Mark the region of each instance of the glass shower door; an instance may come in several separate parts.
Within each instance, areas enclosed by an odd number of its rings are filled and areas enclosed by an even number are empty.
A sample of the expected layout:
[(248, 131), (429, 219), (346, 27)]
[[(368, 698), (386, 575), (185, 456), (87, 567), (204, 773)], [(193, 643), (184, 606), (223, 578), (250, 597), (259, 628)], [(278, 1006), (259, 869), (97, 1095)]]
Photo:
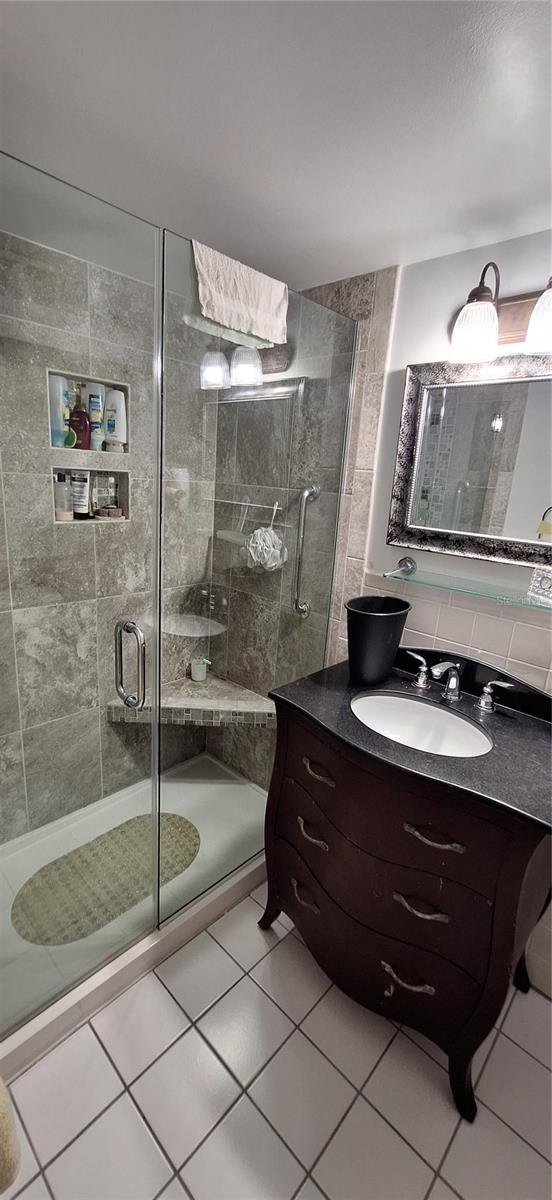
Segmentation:
[[(2, 155), (0, 237), (1, 272), (0, 511), (0, 1035), (20, 1023), (153, 926), (156, 919), (153, 852), (154, 839), (151, 698), (140, 704), (143, 685), (136, 636), (144, 632), (149, 680), (155, 658), (155, 619), (158, 396), (154, 385), (156, 228), (14, 160)], [(119, 691), (132, 699), (129, 707), (118, 694), (115, 667), (115, 630), (120, 621)]]
[[(165, 234), (163, 384), (161, 693), (160, 698), (161, 820), (183, 818), (182, 838), (187, 848), (184, 868), (170, 865), (170, 845), (160, 841), (160, 918), (166, 918), (262, 851), (264, 842), (264, 811), (275, 746), (275, 712), (269, 689), (323, 667), (328, 627), (337, 520), (356, 323), (294, 293), (289, 293), (288, 344), (277, 355), (263, 354), (263, 377), (255, 386), (204, 386), (216, 382), (208, 368), (230, 366), (236, 344), (198, 327), (192, 247), (185, 239)], [(271, 527), (282, 547), (281, 559), (271, 571), (253, 561), (249, 547)]]

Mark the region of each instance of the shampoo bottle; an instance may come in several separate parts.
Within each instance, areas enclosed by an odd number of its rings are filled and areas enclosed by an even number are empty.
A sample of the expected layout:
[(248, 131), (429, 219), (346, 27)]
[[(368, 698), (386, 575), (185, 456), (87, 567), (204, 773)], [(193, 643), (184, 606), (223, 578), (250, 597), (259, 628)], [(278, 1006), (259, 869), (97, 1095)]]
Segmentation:
[(75, 406), (72, 411), (69, 418), (69, 426), (73, 431), (76, 437), (75, 448), (77, 449), (86, 450), (90, 449), (91, 430), (90, 423), (90, 419), (85, 407), (85, 402), (82, 393), (78, 392)]
[(86, 409), (90, 420), (90, 450), (102, 450), (104, 438), (105, 385), (97, 383), (87, 383), (84, 387), (84, 397)]
[(116, 389), (109, 389), (106, 394), (104, 423), (105, 427), (106, 450), (114, 452), (123, 452), (127, 437), (127, 427), (125, 397), (123, 391)]

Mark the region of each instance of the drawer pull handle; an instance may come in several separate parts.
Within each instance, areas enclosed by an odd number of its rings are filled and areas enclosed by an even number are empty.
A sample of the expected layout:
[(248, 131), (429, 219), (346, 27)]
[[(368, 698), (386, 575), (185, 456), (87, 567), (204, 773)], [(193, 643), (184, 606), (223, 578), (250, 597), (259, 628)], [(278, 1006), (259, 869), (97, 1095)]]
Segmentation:
[(308, 901), (300, 897), (298, 884), (296, 879), (292, 877), (291, 881), (295, 897), (298, 903), (304, 907), (311, 909), (316, 915), (320, 915), (320, 908), (312, 901)]
[(313, 766), (311, 760), (308, 756), (304, 756), (302, 761), (309, 775), (318, 781), (331, 788), (335, 788), (336, 785), (334, 780), (329, 775), (316, 771)]
[(322, 849), (323, 851), (328, 852), (329, 848), (326, 842), (310, 835), (306, 831), (304, 818), (300, 815), (298, 815), (297, 820), (301, 833), (304, 839)]
[(449, 916), (446, 914), (437, 910), (430, 912), (424, 912), (414, 907), (404, 895), (395, 891), (393, 894), (393, 900), (400, 904), (410, 913), (414, 916), (423, 920), (434, 921), (449, 924)]
[(396, 974), (391, 965), (381, 959), (381, 966), (391, 977), (398, 985), (407, 990), (413, 992), (426, 994), (431, 996), (435, 995), (436, 990), (433, 986), (428, 984), (414, 985), (408, 983), (404, 981)]
[(449, 851), (461, 854), (465, 853), (466, 847), (460, 843), (454, 842), (444, 842), (431, 840), (424, 835), (418, 828), (406, 822), (403, 827), (405, 831), (418, 839), (425, 845), (445, 851)]

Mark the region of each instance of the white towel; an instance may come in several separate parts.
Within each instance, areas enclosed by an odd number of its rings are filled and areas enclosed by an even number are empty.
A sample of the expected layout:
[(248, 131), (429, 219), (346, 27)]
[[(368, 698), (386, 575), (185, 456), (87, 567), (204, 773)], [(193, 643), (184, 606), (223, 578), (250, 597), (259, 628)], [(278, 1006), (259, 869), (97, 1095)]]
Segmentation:
[(198, 284), (199, 301), (202, 314), (226, 329), (236, 330), (267, 342), (282, 344), (287, 341), (287, 320), (288, 290), (287, 285), (242, 264), (200, 243), (192, 241)]

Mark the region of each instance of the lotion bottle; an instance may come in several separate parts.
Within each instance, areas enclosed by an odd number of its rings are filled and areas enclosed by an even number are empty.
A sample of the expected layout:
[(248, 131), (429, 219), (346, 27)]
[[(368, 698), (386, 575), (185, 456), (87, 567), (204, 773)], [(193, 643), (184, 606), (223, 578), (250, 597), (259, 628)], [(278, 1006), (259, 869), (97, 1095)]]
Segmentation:
[(127, 437), (127, 426), (125, 396), (121, 389), (109, 389), (106, 394), (104, 424), (105, 428), (106, 450), (113, 452), (123, 452)]

